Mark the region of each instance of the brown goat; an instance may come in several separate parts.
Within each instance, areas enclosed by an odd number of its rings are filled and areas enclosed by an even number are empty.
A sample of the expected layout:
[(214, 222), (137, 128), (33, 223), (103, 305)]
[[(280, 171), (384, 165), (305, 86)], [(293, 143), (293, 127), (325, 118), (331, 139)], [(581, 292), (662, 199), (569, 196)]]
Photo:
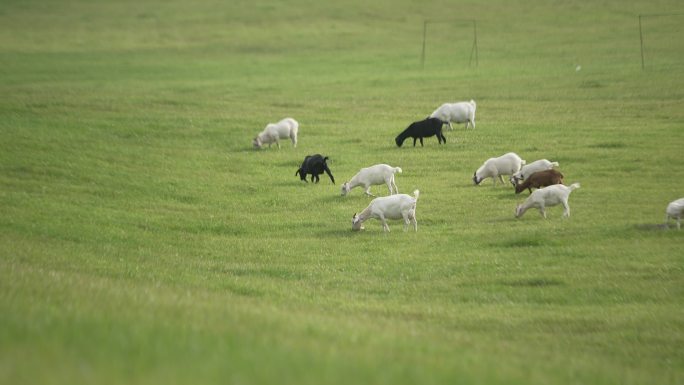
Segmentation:
[(531, 188), (533, 187), (538, 189), (539, 188), (557, 184), (563, 184), (563, 176), (560, 172), (555, 169), (549, 169), (547, 170), (539, 171), (534, 173), (526, 178), (523, 182), (519, 182), (515, 187), (515, 193), (518, 194), (526, 189), (532, 192)]

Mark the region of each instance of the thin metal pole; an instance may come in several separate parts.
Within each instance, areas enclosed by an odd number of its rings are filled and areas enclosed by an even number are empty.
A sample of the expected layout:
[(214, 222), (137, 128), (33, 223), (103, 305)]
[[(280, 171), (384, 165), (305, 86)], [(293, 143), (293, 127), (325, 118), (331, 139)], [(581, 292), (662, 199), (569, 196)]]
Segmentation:
[(475, 50), (476, 46), (476, 41), (474, 37), (472, 48), (471, 46), (471, 50), (469, 60), (469, 67), (472, 67), (473, 54)]
[(426, 19), (424, 22), (423, 35), (423, 39), (422, 52), (421, 61), (422, 67), (424, 70), (425, 65), (425, 61), (426, 41), (426, 37), (427, 25), (428, 21)]
[(477, 31), (476, 20), (473, 20), (474, 34), (474, 43), (475, 49), (476, 67), (480, 66), (479, 65), (479, 57), (478, 53), (477, 36)]
[(642, 24), (642, 15), (639, 15), (639, 31), (640, 37), (641, 55), (641, 59), (642, 69), (643, 71), (645, 67), (644, 60), (644, 54), (643, 43)]
[[(469, 60), (469, 66), (472, 66), (473, 52), (475, 57), (476, 67), (479, 66), (479, 54), (477, 40), (477, 24), (476, 20), (472, 19), (458, 19), (454, 20), (432, 20), (435, 22), (447, 23), (454, 22), (473, 22), (473, 29), (474, 37)], [(421, 65), (423, 69), (425, 68), (426, 52), (427, 26), (430, 20), (424, 20), (423, 33), (423, 37), (421, 59)]]
[(639, 16), (648, 17), (655, 17), (674, 16), (680, 16), (684, 15), (684, 13), (680, 12), (676, 12), (678, 13), (668, 13), (650, 14), (642, 14)]

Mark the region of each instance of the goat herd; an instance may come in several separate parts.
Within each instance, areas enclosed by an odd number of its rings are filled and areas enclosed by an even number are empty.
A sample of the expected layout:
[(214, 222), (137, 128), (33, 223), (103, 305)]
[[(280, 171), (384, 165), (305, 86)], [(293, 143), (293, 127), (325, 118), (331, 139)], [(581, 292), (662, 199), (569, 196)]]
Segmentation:
[[(568, 217), (570, 213), (568, 199), (571, 192), (581, 186), (578, 182), (567, 186), (563, 185), (563, 176), (556, 168), (560, 163), (542, 159), (528, 164), (515, 153), (510, 152), (499, 157), (487, 159), (473, 175), (473, 182), (477, 185), (487, 178), (492, 178), (495, 186), (497, 178), (504, 185), (503, 175), (510, 176), (509, 181), (514, 186), (516, 194), (528, 189), (531, 195), (523, 202), (516, 207), (515, 216), (520, 218), (529, 208), (537, 208), (545, 219), (545, 208), (561, 204), (564, 208), (563, 217)], [(361, 213), (355, 214), (352, 219), (352, 230), (363, 230), (362, 223), (371, 218), (380, 219), (384, 231), (390, 231), (387, 219), (404, 220), (404, 232), (411, 223), (417, 232), (417, 223), (415, 214), (419, 191), (415, 190), (412, 196), (405, 194), (399, 194), (395, 181), (395, 174), (402, 172), (401, 168), (382, 164), (378, 164), (360, 170), (356, 175), (342, 185), (342, 195), (348, 194), (353, 188), (362, 186), (367, 196), (374, 196), (370, 191), (371, 186), (385, 184), (389, 190), (389, 196), (375, 198)], [(446, 123), (453, 130), (451, 123), (463, 123), (474, 128), (476, 103), (472, 99), (468, 102), (444, 103), (427, 118), (413, 123), (395, 138), (396, 145), (400, 147), (407, 138), (413, 138), (413, 146), (418, 139), (422, 147), (424, 137), (437, 136), (439, 144), (446, 143), (442, 130)], [(276, 123), (270, 123), (253, 139), (253, 146), (260, 149), (267, 143), (269, 147), (274, 143), (280, 148), (279, 139), (290, 139), (296, 148), (299, 123), (291, 118), (286, 118)], [(296, 173), (305, 183), (307, 175), (311, 175), (310, 180), (318, 184), (320, 174), (326, 173), (334, 184), (335, 180), (327, 164), (328, 157), (316, 154), (307, 156)], [(666, 209), (666, 225), (670, 218), (675, 219), (679, 230), (681, 218), (684, 214), (684, 197), (670, 203)]]

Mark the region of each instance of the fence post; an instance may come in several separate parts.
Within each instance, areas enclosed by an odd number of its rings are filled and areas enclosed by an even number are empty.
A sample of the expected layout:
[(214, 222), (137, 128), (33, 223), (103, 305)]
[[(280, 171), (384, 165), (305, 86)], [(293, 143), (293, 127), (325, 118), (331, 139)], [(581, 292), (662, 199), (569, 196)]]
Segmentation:
[[(433, 22), (445, 23), (466, 22), (472, 22), (473, 26), (473, 47), (472, 45), (469, 61), (469, 67), (473, 66), (472, 65), (473, 55), (474, 52), (476, 67), (479, 66), (479, 55), (477, 41), (477, 21), (474, 19), (456, 19), (454, 20), (433, 20)], [(425, 67), (426, 53), (426, 49), (427, 27), (430, 20), (424, 20), (423, 29), (423, 36), (421, 58), (421, 66), (423, 70)]]
[(640, 37), (641, 57), (641, 61), (642, 69), (643, 71), (645, 67), (644, 60), (643, 40), (642, 27), (642, 15), (639, 15), (638, 19), (639, 21), (639, 33)]
[(425, 61), (426, 41), (426, 33), (428, 21), (424, 19), (423, 37), (422, 54), (421, 59), (422, 69), (424, 69), (425, 65)]

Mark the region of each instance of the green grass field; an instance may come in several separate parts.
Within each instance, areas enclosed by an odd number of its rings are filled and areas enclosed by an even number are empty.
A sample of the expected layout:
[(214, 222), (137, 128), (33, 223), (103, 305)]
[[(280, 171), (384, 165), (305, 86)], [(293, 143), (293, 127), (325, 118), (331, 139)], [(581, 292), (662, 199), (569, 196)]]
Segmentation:
[[(0, 384), (545, 384), (684, 384), (684, 231), (663, 227), (666, 203), (684, 196), (684, 30), (682, 18), (644, 19), (645, 70), (641, 66), (637, 14), (683, 11), (678, 1), (457, 1), (348, 1), (329, 4), (305, 1), (153, 1), (4, 0), (0, 9)], [(528, 194), (514, 195), (511, 187), (473, 186), (471, 176), (484, 160), (513, 150), (529, 162), (542, 158), (558, 161), (567, 181), (583, 184), (570, 198), (571, 218), (562, 220), (560, 207), (551, 208), (546, 221), (534, 210), (515, 220), (514, 209)], [(401, 222), (391, 222), (388, 235), (374, 219), (360, 233), (351, 232), (351, 217), (371, 201), (358, 189), (341, 198), (340, 185), (362, 168), (377, 162), (403, 167), (396, 180), (401, 192), (421, 191), (417, 212), (419, 231), (403, 233)], [(476, 99), (477, 129), (446, 131), (447, 145), (426, 138), (425, 147), (395, 147), (393, 138), (411, 122), (423, 118), (442, 102)], [(288, 116), (300, 121), (299, 145), (254, 151), (250, 141), (268, 123)], [(303, 184), (294, 174), (306, 154), (329, 155), (337, 186), (323, 176), (319, 185)], [(425, 68), (421, 68), (423, 20), (478, 19), (478, 67), (468, 67), (473, 34), (468, 23), (435, 24), (428, 32)], [(384, 185), (372, 191), (385, 196)]]

